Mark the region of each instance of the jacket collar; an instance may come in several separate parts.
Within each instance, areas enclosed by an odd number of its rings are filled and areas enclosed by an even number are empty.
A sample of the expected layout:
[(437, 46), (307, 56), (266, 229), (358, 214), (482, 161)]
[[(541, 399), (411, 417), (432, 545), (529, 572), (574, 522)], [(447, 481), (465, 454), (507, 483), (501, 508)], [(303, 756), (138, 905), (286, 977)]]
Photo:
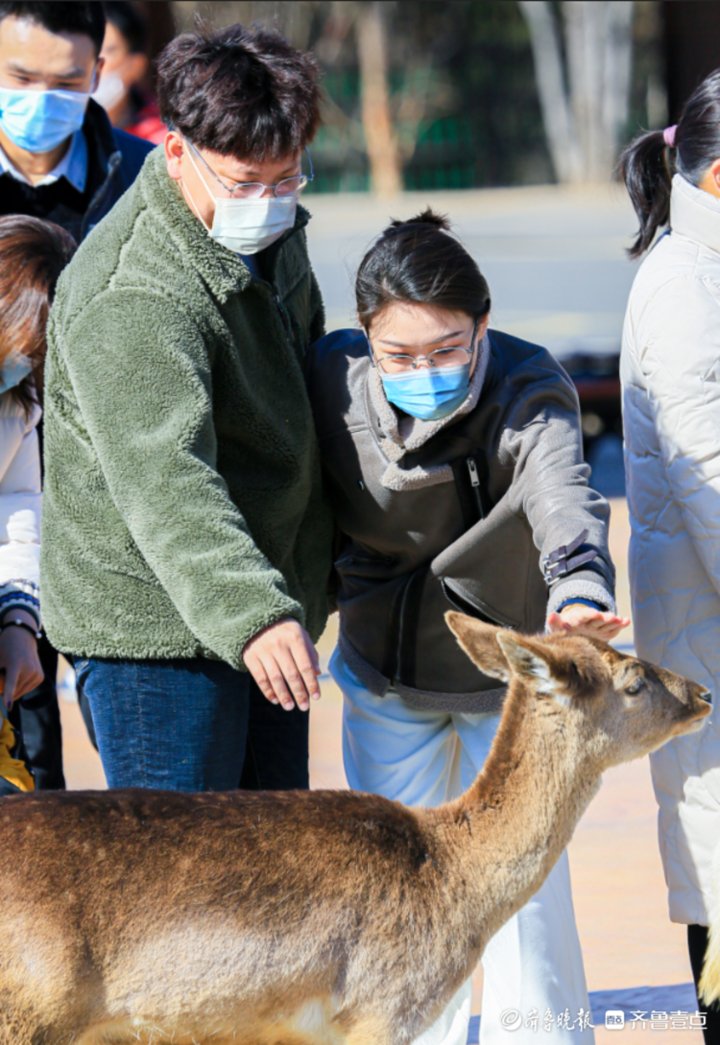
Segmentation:
[(491, 352), (489, 336), (487, 332), (480, 342), (476, 366), (470, 381), (467, 397), (452, 413), (442, 418), (426, 421), (400, 413), (386, 400), (379, 369), (368, 362), (365, 407), (370, 426), (376, 441), (382, 440), (382, 452), (389, 462), (381, 478), (382, 485), (393, 490), (414, 489), (452, 480), (452, 469), (447, 465), (424, 466), (416, 463), (409, 467), (402, 461), (407, 455), (419, 450), (435, 436), (474, 410), (478, 403), (485, 381)]
[[(200, 273), (213, 294), (223, 303), (232, 295), (247, 288), (252, 281), (252, 275), (241, 257), (213, 240), (185, 202), (178, 186), (167, 174), (163, 150), (157, 149), (149, 158), (141, 175), (145, 195), (151, 211), (177, 249)], [(310, 215), (303, 207), (298, 206), (295, 224), (278, 242), (268, 249), (274, 258), (287, 240), (308, 222)]]
[(89, 163), (95, 161), (103, 173), (107, 172), (112, 160), (117, 153), (118, 163), (121, 155), (113, 136), (111, 123), (104, 109), (91, 98), (88, 103), (82, 129), (89, 146)]
[(672, 183), (670, 214), (670, 223), (672, 231), (686, 237), (720, 253), (720, 200), (705, 191), (694, 186), (679, 174), (675, 174)]

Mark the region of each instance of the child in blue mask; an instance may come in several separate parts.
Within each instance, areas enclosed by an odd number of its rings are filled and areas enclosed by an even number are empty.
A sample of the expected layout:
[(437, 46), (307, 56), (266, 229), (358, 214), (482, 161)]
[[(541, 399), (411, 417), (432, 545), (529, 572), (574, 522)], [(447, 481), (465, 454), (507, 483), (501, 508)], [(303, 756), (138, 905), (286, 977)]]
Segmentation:
[[(474, 260), (438, 217), (428, 210), (407, 222), (394, 222), (372, 246), (361, 263), (355, 286), (360, 330), (340, 330), (326, 336), (311, 349), (309, 384), (325, 472), (339, 532), (335, 582), (340, 629), (330, 668), (344, 695), (343, 746), (349, 786), (417, 805), (435, 806), (465, 791), (484, 764), (497, 728), (503, 693), (496, 680), (481, 676), (456, 644), (443, 619), (450, 608), (523, 631), (580, 629), (607, 640), (629, 622), (615, 615), (612, 568), (607, 547), (608, 505), (587, 483), (573, 384), (547, 351), (489, 328), (490, 291)], [(481, 1042), (515, 1041), (517, 1026), (504, 1027), (503, 1012), (589, 1012), (580, 948), (574, 921), (566, 856), (562, 857), (537, 895), (494, 936), (485, 952)], [(470, 1001), (469, 980), (416, 1045), (466, 1045)], [(544, 1034), (549, 1045), (593, 1042), (588, 1020), (575, 1020), (573, 1029), (557, 1028)]]

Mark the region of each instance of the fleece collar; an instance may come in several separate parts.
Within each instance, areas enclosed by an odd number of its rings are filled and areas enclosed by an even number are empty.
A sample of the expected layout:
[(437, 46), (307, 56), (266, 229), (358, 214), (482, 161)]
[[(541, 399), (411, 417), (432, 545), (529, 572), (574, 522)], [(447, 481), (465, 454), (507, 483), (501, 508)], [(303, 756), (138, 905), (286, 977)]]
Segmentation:
[[(252, 274), (240, 256), (213, 240), (187, 205), (176, 182), (168, 176), (163, 151), (159, 148), (147, 159), (143, 180), (148, 206), (167, 233), (181, 257), (198, 270), (212, 293), (223, 303), (234, 294), (247, 288), (252, 281)], [(307, 224), (310, 214), (298, 204), (295, 226), (269, 249), (277, 252), (288, 239)]]
[(472, 411), (478, 403), (490, 359), (490, 345), (487, 333), (480, 342), (476, 367), (471, 378), (467, 397), (450, 415), (433, 420), (423, 420), (398, 412), (386, 399), (378, 368), (373, 365), (368, 366), (366, 406), (372, 430), (377, 437), (382, 436), (380, 445), (388, 462), (381, 479), (382, 485), (388, 489), (399, 491), (435, 485), (453, 480), (452, 467), (447, 464), (402, 466), (404, 455), (417, 451), (441, 431)]
[(693, 185), (680, 175), (675, 173), (672, 183), (670, 214), (670, 224), (673, 231), (708, 247), (720, 254), (720, 201), (709, 193)]

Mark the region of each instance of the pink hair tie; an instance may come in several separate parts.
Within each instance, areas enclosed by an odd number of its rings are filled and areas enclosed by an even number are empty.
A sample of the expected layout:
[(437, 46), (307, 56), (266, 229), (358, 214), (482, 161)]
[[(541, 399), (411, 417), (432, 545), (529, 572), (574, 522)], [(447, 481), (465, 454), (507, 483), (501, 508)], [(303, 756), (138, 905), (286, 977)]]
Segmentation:
[(662, 133), (663, 133), (664, 144), (670, 148), (675, 148), (676, 144), (675, 140), (676, 138), (677, 124), (665, 128)]

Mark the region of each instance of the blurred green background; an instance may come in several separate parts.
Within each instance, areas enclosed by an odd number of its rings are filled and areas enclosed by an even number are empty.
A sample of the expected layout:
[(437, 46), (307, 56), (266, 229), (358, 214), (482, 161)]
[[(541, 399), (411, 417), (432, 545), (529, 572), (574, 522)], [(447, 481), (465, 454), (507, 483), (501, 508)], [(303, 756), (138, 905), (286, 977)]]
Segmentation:
[(611, 179), (620, 148), (641, 128), (664, 126), (699, 80), (720, 62), (720, 4), (715, 0), (409, 0), (242, 0), (153, 2), (141, 3), (150, 24), (154, 54), (174, 33), (192, 28), (198, 18), (216, 27), (237, 23), (274, 25), (299, 47), (312, 49), (321, 67), (326, 98), (324, 124), (313, 147), (317, 171), (316, 192), (370, 191), (389, 197), (403, 190), (457, 189), (558, 183), (583, 185)]

